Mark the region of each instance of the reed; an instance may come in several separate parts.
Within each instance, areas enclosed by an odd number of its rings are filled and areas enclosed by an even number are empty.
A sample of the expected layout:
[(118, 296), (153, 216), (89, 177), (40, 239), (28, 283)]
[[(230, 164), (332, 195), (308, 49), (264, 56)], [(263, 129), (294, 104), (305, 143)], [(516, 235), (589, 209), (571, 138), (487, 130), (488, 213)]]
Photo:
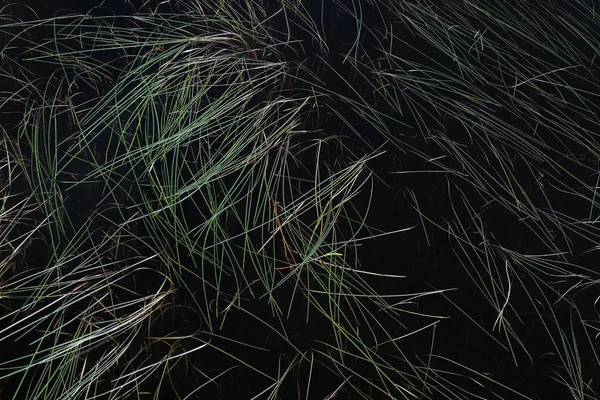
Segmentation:
[[(162, 2), (127, 16), (101, 7), (84, 14), (62, 12), (50, 18), (17, 17), (18, 6), (4, 7), (1, 16), (2, 139), (0, 149), (0, 342), (7, 356), (0, 358), (0, 397), (16, 399), (225, 398), (362, 398), (366, 399), (535, 398), (540, 387), (583, 400), (597, 397), (593, 372), (598, 368), (598, 272), (593, 259), (598, 246), (599, 83), (596, 62), (600, 37), (593, 1), (500, 3), (486, 0), (435, 2), (396, 0), (269, 1), (199, 1)], [(456, 349), (481, 353), (481, 357), (456, 353)], [(368, 248), (384, 249), (385, 254), (368, 255)], [(525, 379), (512, 379), (525, 369), (531, 370)]]

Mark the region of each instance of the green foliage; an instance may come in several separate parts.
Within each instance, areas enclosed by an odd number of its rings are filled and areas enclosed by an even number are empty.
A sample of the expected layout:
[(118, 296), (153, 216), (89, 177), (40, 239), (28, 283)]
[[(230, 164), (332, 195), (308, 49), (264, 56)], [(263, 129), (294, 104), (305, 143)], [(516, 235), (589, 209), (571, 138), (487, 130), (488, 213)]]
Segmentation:
[[(239, 1), (234, 4), (206, 0), (166, 4), (125, 17), (97, 9), (86, 15), (61, 14), (49, 19), (17, 18), (15, 5), (2, 10), (0, 195), (0, 343), (13, 349), (0, 359), (0, 398), (23, 399), (218, 398), (234, 393), (239, 398), (381, 398), (400, 399), (533, 398), (531, 392), (444, 349), (461, 330), (476, 332), (514, 370), (546, 357), (539, 375), (579, 400), (595, 398), (593, 373), (598, 367), (598, 272), (592, 257), (598, 249), (599, 74), (596, 65), (600, 36), (594, 9), (582, 0), (567, 8), (481, 0), (436, 2), (393, 0), (367, 1)], [(409, 232), (433, 254), (442, 239), (450, 251), (436, 261), (441, 266), (457, 266), (465, 280), (455, 284), (413, 278), (408, 264), (392, 265), (365, 256), (361, 246), (381, 242), (389, 253), (400, 253), (413, 245)], [(391, 186), (403, 180), (405, 196), (391, 201), (407, 220), (379, 220)], [(477, 296), (466, 301), (455, 293), (466, 291)], [(486, 313), (474, 313), (473, 302)]]

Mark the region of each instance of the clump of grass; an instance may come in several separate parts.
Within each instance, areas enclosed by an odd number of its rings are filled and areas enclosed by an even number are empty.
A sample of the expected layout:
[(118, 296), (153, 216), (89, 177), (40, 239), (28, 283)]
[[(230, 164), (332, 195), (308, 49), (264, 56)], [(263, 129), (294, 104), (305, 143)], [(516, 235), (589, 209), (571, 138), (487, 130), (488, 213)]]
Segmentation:
[[(380, 124), (379, 128), (399, 148), (416, 155), (443, 175), (447, 190), (450, 220), (441, 220), (420, 211), (420, 216), (432, 226), (446, 233), (454, 245), (454, 254), (496, 316), (482, 323), (470, 317), (486, 333), (501, 340), (516, 365), (534, 361), (528, 349), (526, 324), (542, 324), (540, 335), (550, 338), (548, 351), (555, 355), (546, 372), (565, 385), (574, 398), (585, 398), (593, 393), (590, 372), (582, 361), (582, 353), (589, 353), (588, 365), (598, 365), (594, 328), (581, 312), (597, 317), (592, 304), (598, 277), (595, 269), (583, 256), (596, 251), (596, 200), (598, 145), (596, 132), (599, 126), (597, 100), (600, 88), (595, 65), (598, 48), (597, 20), (589, 2), (574, 2), (566, 9), (557, 4), (552, 10), (523, 2), (508, 6), (482, 1), (465, 4), (454, 2), (429, 7), (405, 2), (381, 2), (382, 15), (394, 15), (399, 27), (384, 25), (370, 34), (376, 50), (366, 48), (360, 56), (348, 55), (357, 71), (372, 82), (374, 92), (391, 114), (408, 116), (418, 140), (407, 140)], [(431, 143), (426, 153), (418, 147), (419, 139)], [(585, 303), (580, 300), (588, 290), (591, 296)], [(420, 210), (417, 198), (413, 196), (415, 210)], [(378, 113), (361, 104), (372, 116)], [(502, 231), (510, 227), (509, 237)], [(396, 31), (410, 33), (403, 37)], [(521, 317), (534, 314), (533, 319)]]
[[(4, 97), (0, 110), (16, 110), (13, 121), (4, 125), (0, 156), (1, 227), (0, 240), (0, 342), (20, 345), (0, 365), (1, 393), (11, 398), (224, 398), (336, 397), (340, 393), (362, 398), (531, 398), (533, 393), (461, 355), (453, 354), (449, 332), (469, 331), (515, 371), (551, 353), (539, 371), (577, 399), (594, 397), (592, 370), (599, 364), (594, 338), (598, 329), (591, 317), (598, 276), (585, 257), (596, 252), (597, 110), (598, 81), (593, 74), (598, 40), (593, 10), (584, 3), (535, 14), (524, 1), (510, 7), (484, 1), (437, 5), (396, 0), (372, 1), (318, 3), (242, 1), (226, 6), (217, 1), (168, 3), (131, 16), (58, 15), (50, 19), (3, 23), (5, 65), (1, 76), (13, 87)], [(467, 278), (456, 286), (412, 277), (406, 264), (390, 265), (364, 257), (363, 245), (409, 241), (430, 246), (422, 251), (446, 255), (436, 261)], [(405, 176), (413, 183), (391, 205), (413, 222), (379, 221), (390, 187)], [(344, 38), (326, 25), (334, 16), (350, 23), (355, 35)], [(483, 316), (470, 303), (483, 303)], [(419, 186), (421, 175), (433, 184)], [(458, 293), (472, 293), (468, 301)]]

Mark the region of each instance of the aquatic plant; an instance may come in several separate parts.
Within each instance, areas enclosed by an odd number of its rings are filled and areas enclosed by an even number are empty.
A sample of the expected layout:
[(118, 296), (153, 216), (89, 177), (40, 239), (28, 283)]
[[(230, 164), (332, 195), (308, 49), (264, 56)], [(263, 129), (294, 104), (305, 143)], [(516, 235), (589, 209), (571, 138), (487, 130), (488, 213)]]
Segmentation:
[(435, 2), (397, 0), (253, 1), (181, 1), (151, 3), (131, 14), (99, 7), (84, 14), (62, 11), (47, 18), (15, 4), (2, 10), (2, 141), (0, 145), (0, 341), (5, 356), (0, 359), (0, 396), (14, 399), (225, 398), (525, 398), (551, 395), (581, 399), (595, 398), (598, 322), (597, 224), (599, 77), (595, 67), (600, 39), (593, 1), (500, 3), (486, 0)]

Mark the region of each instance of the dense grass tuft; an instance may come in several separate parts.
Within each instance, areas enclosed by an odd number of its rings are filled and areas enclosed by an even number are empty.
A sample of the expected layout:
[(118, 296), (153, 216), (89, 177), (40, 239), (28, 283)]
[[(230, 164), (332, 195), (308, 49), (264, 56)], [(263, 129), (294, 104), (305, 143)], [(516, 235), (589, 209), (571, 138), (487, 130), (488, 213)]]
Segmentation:
[(36, 16), (35, 9), (13, 4), (1, 9), (0, 276), (0, 399), (258, 398), (469, 399), (598, 398), (599, 274), (596, 255), (599, 247), (600, 75), (597, 70), (600, 36), (595, 0), (567, 2), (460, 0), (441, 2), (396, 0), (254, 1), (179, 1), (148, 3), (133, 12), (101, 7), (85, 13), (65, 11)]

